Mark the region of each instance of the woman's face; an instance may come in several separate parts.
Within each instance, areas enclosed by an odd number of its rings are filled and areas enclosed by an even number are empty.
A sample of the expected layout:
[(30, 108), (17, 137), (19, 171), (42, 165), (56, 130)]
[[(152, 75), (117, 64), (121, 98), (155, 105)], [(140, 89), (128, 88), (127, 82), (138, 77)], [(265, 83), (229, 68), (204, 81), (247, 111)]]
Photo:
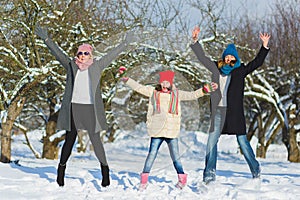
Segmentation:
[(87, 51), (85, 52), (78, 52), (77, 57), (80, 62), (84, 63), (88, 61), (91, 57), (91, 54)]
[(225, 55), (224, 62), (227, 64), (233, 64), (234, 65), (236, 61), (236, 58), (235, 57), (231, 55), (227, 55), (226, 57)]
[(163, 92), (169, 92), (167, 91), (171, 90), (171, 85), (169, 81), (162, 81), (161, 83), (161, 87)]

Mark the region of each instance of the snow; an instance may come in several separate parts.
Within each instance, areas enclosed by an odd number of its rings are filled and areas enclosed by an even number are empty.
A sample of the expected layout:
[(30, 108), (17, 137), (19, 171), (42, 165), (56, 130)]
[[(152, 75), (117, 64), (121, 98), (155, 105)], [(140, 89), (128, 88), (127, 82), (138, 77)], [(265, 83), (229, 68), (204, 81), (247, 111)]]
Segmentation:
[(7, 116), (7, 111), (3, 110), (0, 112), (0, 122), (2, 123), (6, 122)]
[[(235, 137), (226, 135), (221, 136), (218, 149), (217, 181), (211, 185), (205, 186), (201, 184), (204, 161), (207, 134), (200, 132), (183, 132), (180, 137), (180, 143), (181, 160), (185, 171), (188, 175), (188, 184), (182, 191), (174, 187), (177, 181), (177, 176), (173, 166), (165, 143), (162, 145), (150, 175), (148, 188), (144, 191), (138, 191), (139, 181), (139, 175), (142, 169), (148, 150), (149, 138), (142, 129), (133, 131), (119, 131), (117, 140), (113, 143), (104, 143), (110, 168), (111, 184), (108, 188), (101, 187), (101, 173), (99, 164), (93, 152), (77, 153), (75, 146), (67, 166), (65, 181), (65, 187), (59, 187), (56, 183), (56, 168), (59, 160), (36, 159), (25, 143), (24, 135), (13, 135), (12, 148), (12, 163), (8, 164), (0, 163), (0, 192), (2, 200), (25, 199), (42, 199), (46, 200), (59, 199), (71, 200), (76, 199), (167, 199), (260, 199), (266, 200), (300, 199), (300, 164), (286, 161), (287, 155), (285, 147), (281, 145), (270, 145), (266, 159), (258, 159), (261, 164), (262, 172), (261, 179), (253, 180), (248, 167), (243, 157), (239, 152)], [(34, 131), (28, 133), (31, 142), (38, 151), (42, 152), (42, 145), (41, 140), (43, 131)], [(254, 149), (257, 141), (252, 139), (251, 144)]]

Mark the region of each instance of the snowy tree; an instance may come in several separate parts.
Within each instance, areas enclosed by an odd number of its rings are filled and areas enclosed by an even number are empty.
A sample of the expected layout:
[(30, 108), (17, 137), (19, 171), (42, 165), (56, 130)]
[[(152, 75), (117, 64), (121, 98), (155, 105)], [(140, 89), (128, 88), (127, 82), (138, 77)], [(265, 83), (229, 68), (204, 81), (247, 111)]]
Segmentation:
[[(57, 61), (51, 56), (42, 41), (33, 33), (37, 25), (45, 27), (53, 39), (68, 55), (73, 56), (79, 44), (86, 42), (94, 45), (96, 56), (101, 56), (109, 49), (121, 41), (124, 34), (128, 29), (143, 26), (142, 22), (149, 24), (154, 23), (146, 17), (157, 12), (158, 6), (154, 6), (157, 2), (146, 1), (136, 4), (133, 0), (130, 7), (126, 1), (111, 2), (107, 1), (54, 1), (50, 2), (46, 1), (39, 2), (31, 0), (26, 1), (16, 0), (1, 7), (1, 21), (3, 25), (1, 29), (1, 48), (3, 52), (1, 58), (1, 83), (7, 83), (6, 85), (1, 84), (1, 106), (2, 162), (10, 162), (10, 148), (11, 134), (13, 126), (25, 133), (29, 130), (39, 127), (45, 127), (43, 158), (57, 158), (58, 143), (63, 139), (60, 134), (56, 134), (56, 123), (64, 82), (64, 72)], [(108, 107), (117, 79), (108, 84), (111, 76), (115, 77), (118, 66), (114, 64), (103, 73), (102, 86), (104, 98)], [(161, 13), (163, 17), (159, 19), (167, 26), (174, 16), (167, 18), (172, 9)]]
[[(248, 136), (250, 140), (255, 134), (258, 138), (258, 142), (256, 155), (265, 158), (270, 144), (283, 142), (287, 148), (288, 156), (288, 160), (294, 162), (299, 162), (299, 146), (297, 143), (296, 138), (300, 128), (296, 128), (299, 123), (299, 69), (296, 64), (299, 63), (299, 49), (295, 48), (299, 43), (299, 26), (294, 24), (299, 24), (299, 19), (300, 7), (296, 2), (283, 3), (281, 2), (273, 6), (274, 13), (269, 21), (264, 21), (260, 26), (256, 26), (257, 22), (247, 18), (243, 24), (234, 31), (242, 30), (246, 30), (238, 35), (240, 45), (244, 43), (249, 47), (254, 48), (257, 46), (257, 36), (259, 31), (267, 31), (271, 33), (270, 46), (271, 50), (263, 66), (247, 77), (247, 87), (245, 92), (246, 100), (245, 104), (247, 120), (249, 125)], [(244, 52), (243, 57), (253, 56), (252, 51)]]
[[(262, 20), (257, 19), (255, 20), (248, 16), (241, 16), (240, 20), (236, 18), (222, 18), (223, 5), (216, 3), (220, 1), (209, 1), (206, 5), (200, 0), (191, 0), (191, 4), (201, 12), (201, 19), (199, 23), (202, 30), (202, 36), (201, 40), (208, 55), (211, 55), (214, 59), (218, 60), (226, 44), (232, 42), (236, 44), (241, 58), (246, 63), (254, 57), (260, 45), (258, 36), (259, 32), (269, 32), (272, 36), (270, 43), (271, 51), (266, 60), (263, 66), (251, 74), (247, 76), (246, 82), (245, 99), (245, 111), (248, 128), (248, 138), (250, 139), (255, 135), (258, 139), (256, 156), (260, 157), (266, 157), (267, 150), (270, 144), (281, 142), (277, 140), (281, 137), (281, 141), (286, 145), (288, 153), (288, 160), (295, 162), (299, 162), (299, 144), (296, 140), (299, 129), (299, 66), (299, 38), (299, 14), (300, 8), (296, 1), (288, 2), (281, 2), (273, 6), (274, 16)], [(257, 25), (257, 21), (261, 21), (261, 25)]]
[[(30, 10), (22, 11), (22, 7), (14, 7), (16, 2), (11, 2), (2, 7), (1, 8), (1, 18), (2, 26), (0, 32), (2, 38), (0, 47), (2, 54), (0, 66), (1, 74), (1, 82), (0, 86), (1, 94), (1, 123), (2, 127), (1, 148), (1, 162), (10, 162), (11, 150), (10, 152), (11, 136), (11, 131), (14, 125), (16, 119), (20, 114), (28, 96), (32, 94), (32, 93), (38, 85), (42, 81), (47, 77), (48, 70), (43, 67), (39, 60), (38, 62), (34, 59), (38, 49), (33, 42), (34, 34), (29, 30), (32, 30), (32, 25), (31, 18), (25, 17), (27, 11), (29, 16), (31, 14)], [(17, 12), (21, 11), (21, 15)]]
[(282, 141), (286, 146), (288, 154), (288, 160), (294, 162), (300, 162), (300, 148), (299, 143), (296, 138), (300, 135), (300, 131), (299, 127), (300, 121), (300, 97), (300, 71), (299, 67), (300, 59), (300, 49), (298, 48), (300, 44), (300, 7), (299, 2), (295, 1), (283, 2), (279, 2), (273, 7), (276, 11), (269, 25), (270, 29), (272, 29), (272, 33), (274, 38), (272, 44), (275, 48), (273, 53), (270, 58), (270, 63), (273, 67), (269, 69), (270, 83), (278, 93), (280, 101), (278, 102), (284, 111), (288, 123), (286, 132), (282, 131), (281, 135)]
[[(10, 144), (11, 130), (13, 126), (22, 127), (16, 123), (20, 122), (28, 125), (28, 129), (36, 128), (36, 124), (30, 127), (30, 122), (34, 122), (35, 116), (28, 122), (26, 119), (34, 114), (41, 117), (47, 125), (45, 136), (43, 139), (45, 145), (43, 156), (49, 158), (54, 158), (53, 156), (57, 155), (57, 144), (61, 139), (57, 138), (52, 141), (49, 141), (50, 136), (55, 133), (57, 109), (59, 106), (64, 79), (64, 72), (57, 61), (51, 56), (43, 43), (34, 33), (35, 27), (39, 24), (48, 28), (50, 34), (69, 55), (73, 55), (76, 47), (78, 43), (98, 41), (107, 34), (99, 34), (103, 29), (99, 28), (92, 23), (93, 19), (87, 15), (91, 12), (83, 12), (83, 14), (74, 8), (82, 5), (83, 1), (64, 1), (53, 3), (30, 1), (14, 1), (3, 7), (3, 15), (0, 17), (3, 24), (1, 28), (2, 43), (3, 57), (1, 64), (1, 71), (3, 71), (1, 78), (1, 83), (7, 83), (1, 86), (1, 108), (3, 109), (1, 113), (2, 135), (2, 162), (10, 162)], [(85, 31), (86, 27), (93, 27), (97, 38), (90, 37), (91, 33)], [(16, 122), (16, 120), (25, 104), (25, 110)]]
[[(110, 131), (102, 135), (103, 141), (113, 142), (116, 138), (115, 131), (131, 123), (122, 124), (123, 115), (132, 120), (134, 125), (145, 121), (146, 100), (119, 85), (118, 68), (122, 65), (128, 68), (128, 74), (145, 84), (154, 84), (157, 80), (157, 70), (172, 69), (178, 74), (176, 81), (181, 89), (195, 90), (205, 82), (210, 80), (210, 74), (195, 58), (189, 47), (192, 26), (198, 24), (202, 30), (200, 39), (206, 52), (214, 59), (218, 59), (226, 45), (231, 42), (235, 43), (244, 62), (251, 61), (260, 45), (258, 37), (259, 31), (271, 31), (272, 37), (270, 42), (271, 50), (264, 65), (256, 72), (246, 77), (245, 106), (249, 140), (254, 136), (258, 137), (257, 155), (265, 158), (269, 144), (282, 140), (286, 146), (289, 153), (289, 160), (299, 163), (299, 147), (296, 139), (299, 134), (299, 60), (299, 4), (281, 5), (273, 8), (279, 12), (272, 18), (266, 18), (260, 25), (241, 13), (237, 16), (224, 16), (225, 0), (206, 1), (202, 0), (134, 1), (73, 0), (65, 1), (59, 0), (51, 1), (17, 0), (12, 2), (1, 2), (0, 56), (1, 142), (1, 162), (9, 162), (12, 129), (20, 130), (26, 134), (29, 130), (42, 129), (45, 133), (42, 141), (44, 146), (41, 156), (30, 144), (30, 138), (26, 140), (36, 157), (53, 159), (57, 157), (60, 142), (64, 139), (64, 132), (56, 132), (56, 123), (65, 82), (65, 72), (34, 32), (37, 25), (47, 28), (50, 35), (66, 54), (72, 57), (81, 43), (91, 43), (95, 48), (95, 56), (101, 56), (121, 41), (126, 31), (133, 30), (139, 37), (139, 47), (122, 55), (103, 72), (101, 86)], [(197, 102), (187, 106), (183, 128), (206, 131), (209, 119), (208, 98), (200, 98)], [(185, 11), (192, 8), (200, 11), (196, 21), (188, 21), (190, 13)], [(191, 107), (195, 108), (193, 114), (189, 115)]]

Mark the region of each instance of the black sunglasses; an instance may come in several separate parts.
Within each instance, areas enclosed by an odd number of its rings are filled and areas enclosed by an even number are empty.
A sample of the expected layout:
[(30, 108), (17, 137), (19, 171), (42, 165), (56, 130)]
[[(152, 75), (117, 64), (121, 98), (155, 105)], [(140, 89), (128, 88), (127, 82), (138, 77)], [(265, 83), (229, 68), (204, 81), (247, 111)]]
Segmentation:
[(91, 54), (88, 52), (78, 52), (77, 56), (83, 55), (87, 55), (86, 56)]
[(231, 60), (230, 62), (230, 66), (231, 64), (232, 66), (238, 61), (236, 60)]

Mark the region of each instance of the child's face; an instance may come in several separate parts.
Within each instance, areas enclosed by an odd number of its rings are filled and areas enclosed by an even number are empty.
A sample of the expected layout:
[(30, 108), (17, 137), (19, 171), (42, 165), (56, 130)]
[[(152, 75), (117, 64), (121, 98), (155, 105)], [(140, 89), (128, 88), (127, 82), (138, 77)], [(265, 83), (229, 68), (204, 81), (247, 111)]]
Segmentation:
[(171, 89), (171, 85), (169, 81), (162, 81), (161, 83), (161, 87), (163, 92), (167, 92)]

